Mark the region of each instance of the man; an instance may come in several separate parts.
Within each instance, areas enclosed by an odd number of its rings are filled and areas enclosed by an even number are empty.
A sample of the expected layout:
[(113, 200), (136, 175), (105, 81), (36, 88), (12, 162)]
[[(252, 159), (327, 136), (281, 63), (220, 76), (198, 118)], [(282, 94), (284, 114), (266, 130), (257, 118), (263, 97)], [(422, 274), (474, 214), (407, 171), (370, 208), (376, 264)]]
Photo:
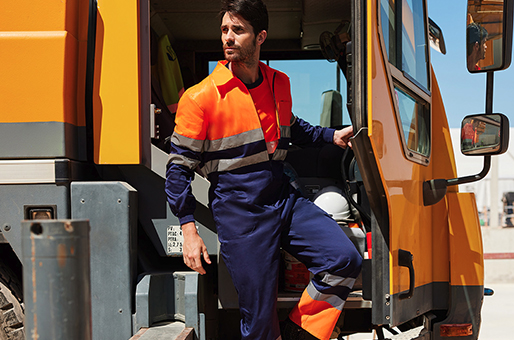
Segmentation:
[(486, 42), (488, 35), (487, 30), (483, 27), (475, 23), (472, 23), (467, 26), (467, 66), (469, 71), (475, 71), (482, 70), (478, 64), (479, 61), (485, 59), (485, 55), (487, 47)]
[(210, 76), (185, 92), (179, 103), (167, 172), (166, 190), (172, 211), (179, 218), (184, 236), (183, 254), (186, 265), (202, 274), (206, 273), (201, 260), (211, 264), (205, 244), (197, 232), (193, 216), (195, 200), (191, 193), (190, 182), (197, 167), (210, 181), (209, 199), (221, 246), (220, 250), (239, 295), (242, 340), (281, 340), (281, 333), (276, 309), (280, 247), (307, 265), (314, 277), (282, 328), (282, 339), (329, 339), (346, 299), (360, 270), (361, 256), (335, 221), (292, 187), (284, 173), (283, 163), (290, 143), (305, 146), (332, 143), (346, 148), (353, 132), (351, 127), (336, 131), (328, 128), (314, 127), (293, 115), (289, 80), (286, 75), (259, 62), (260, 49), (267, 36), (268, 16), (266, 7), (261, 0), (224, 0), (221, 11), (221, 37), (226, 60), (219, 63)]

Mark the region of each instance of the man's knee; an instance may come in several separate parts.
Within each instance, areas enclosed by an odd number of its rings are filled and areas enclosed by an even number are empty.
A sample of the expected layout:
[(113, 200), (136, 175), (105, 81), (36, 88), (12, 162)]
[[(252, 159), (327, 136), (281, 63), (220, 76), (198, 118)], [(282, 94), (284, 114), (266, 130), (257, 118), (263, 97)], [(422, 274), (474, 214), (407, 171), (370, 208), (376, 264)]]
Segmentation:
[(340, 261), (333, 270), (332, 273), (339, 276), (346, 277), (356, 278), (359, 274), (361, 270), (362, 264), (362, 258), (360, 254), (356, 249), (352, 247), (352, 249), (347, 249), (344, 254), (339, 257)]

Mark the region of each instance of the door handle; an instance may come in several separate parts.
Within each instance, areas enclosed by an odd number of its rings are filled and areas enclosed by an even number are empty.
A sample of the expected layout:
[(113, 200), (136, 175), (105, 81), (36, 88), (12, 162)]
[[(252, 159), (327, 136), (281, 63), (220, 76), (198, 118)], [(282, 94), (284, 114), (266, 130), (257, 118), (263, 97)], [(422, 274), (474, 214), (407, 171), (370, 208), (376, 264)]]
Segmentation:
[(398, 256), (398, 263), (400, 267), (407, 267), (409, 270), (409, 288), (408, 292), (400, 294), (399, 297), (400, 300), (409, 299), (413, 296), (415, 283), (415, 276), (413, 264), (413, 256), (410, 252), (405, 250), (399, 249)]

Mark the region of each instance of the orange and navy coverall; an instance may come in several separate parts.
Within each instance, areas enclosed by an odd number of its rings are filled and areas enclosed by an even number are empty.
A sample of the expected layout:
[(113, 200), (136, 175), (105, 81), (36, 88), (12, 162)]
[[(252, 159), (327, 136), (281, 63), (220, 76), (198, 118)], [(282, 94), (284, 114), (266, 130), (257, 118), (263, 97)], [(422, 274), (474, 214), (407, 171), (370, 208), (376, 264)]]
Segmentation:
[(181, 224), (194, 221), (195, 200), (189, 185), (197, 169), (210, 180), (209, 199), (221, 246), (221, 253), (231, 275), (239, 296), (242, 338), (246, 340), (275, 340), (281, 338), (276, 308), (280, 251), (280, 246), (305, 264), (314, 275), (299, 302), (290, 315), (291, 320), (318, 338), (329, 339), (347, 297), (360, 270), (361, 258), (354, 246), (334, 220), (293, 188), (284, 172), (283, 163), (290, 143), (302, 146), (314, 146), (332, 142), (334, 130), (311, 125), (293, 115), (289, 80), (286, 75), (260, 63), (260, 68), (268, 82), (275, 101), (279, 141), (273, 156), (269, 155), (260, 121), (248, 89), (226, 66), (226, 62), (219, 62), (214, 71), (200, 83), (186, 91), (179, 102), (167, 171), (166, 191), (172, 212), (179, 218)]

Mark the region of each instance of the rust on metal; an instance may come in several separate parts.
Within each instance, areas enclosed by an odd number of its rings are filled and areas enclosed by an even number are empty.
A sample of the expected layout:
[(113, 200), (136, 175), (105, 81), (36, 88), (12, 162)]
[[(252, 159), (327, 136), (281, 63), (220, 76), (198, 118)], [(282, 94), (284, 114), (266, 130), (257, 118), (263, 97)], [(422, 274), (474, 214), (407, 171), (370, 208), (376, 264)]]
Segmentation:
[(180, 333), (176, 339), (177, 340), (193, 340), (194, 338), (194, 330), (195, 329), (187, 327), (189, 328), (186, 328)]
[(59, 267), (61, 267), (61, 268), (65, 266), (67, 257), (66, 246), (65, 244), (60, 243), (57, 247), (57, 259)]
[(68, 221), (67, 220), (64, 224), (64, 227), (66, 231), (70, 233), (74, 231), (73, 225)]

